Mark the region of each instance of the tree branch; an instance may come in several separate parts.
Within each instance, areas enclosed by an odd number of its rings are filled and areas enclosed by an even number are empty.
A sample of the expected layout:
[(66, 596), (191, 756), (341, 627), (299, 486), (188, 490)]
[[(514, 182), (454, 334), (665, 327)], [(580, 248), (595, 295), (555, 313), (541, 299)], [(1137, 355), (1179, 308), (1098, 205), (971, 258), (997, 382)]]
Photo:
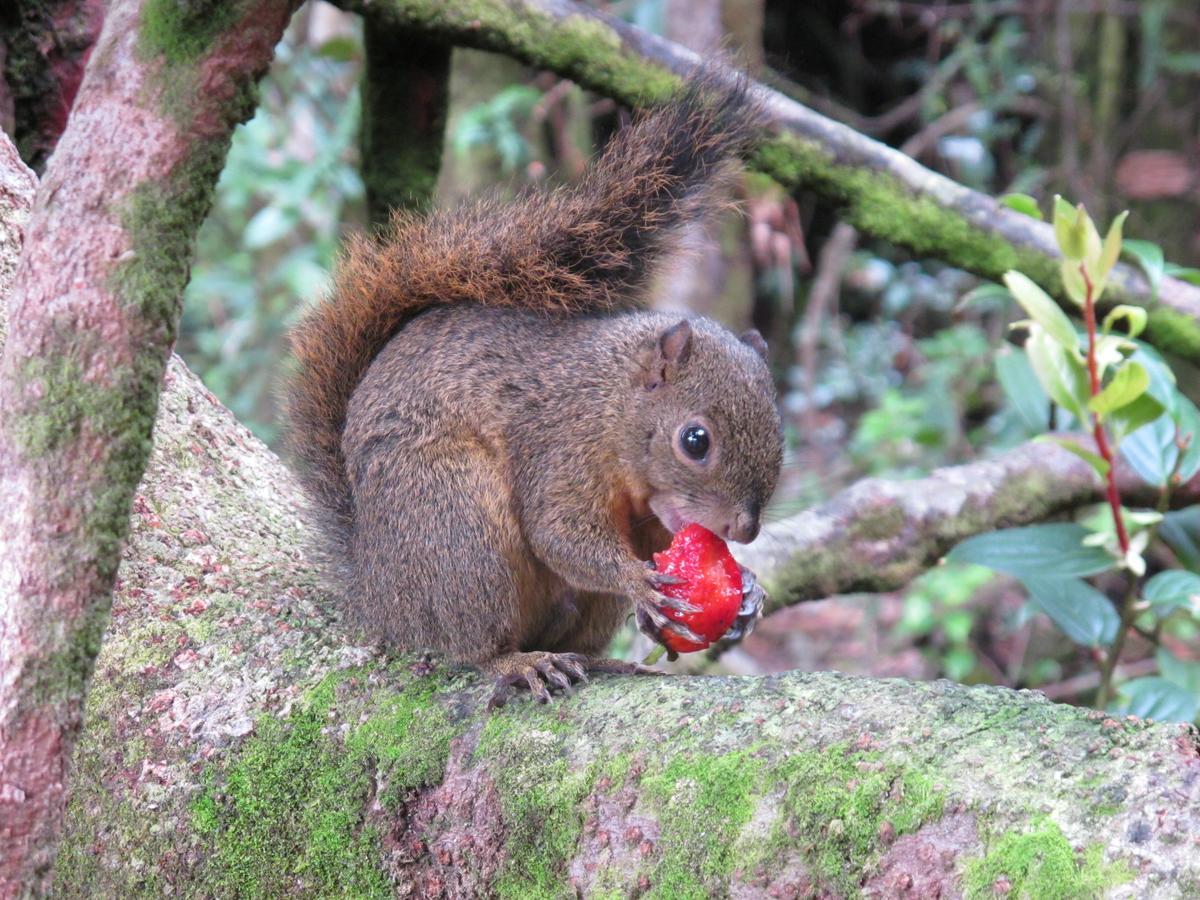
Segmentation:
[[(1024, 445), (995, 458), (936, 471), (924, 479), (895, 482), (878, 479), (863, 479), (825, 504), (767, 527), (752, 546), (733, 548), (740, 562), (759, 574), (769, 593), (768, 612), (798, 603), (844, 593), (889, 591), (900, 588), (941, 559), (955, 544), (977, 533), (1041, 521), (1105, 498), (1104, 487), (1088, 464), (1055, 444), (1037, 442)], [(1121, 496), (1132, 505), (1155, 506), (1159, 491), (1143, 482), (1119, 458), (1115, 470)], [(1185, 506), (1200, 502), (1199, 476), (1172, 491), (1172, 505)], [(1087, 437), (1071, 435), (1084, 448), (1091, 446)]]
[(247, 0), (195, 7), (156, 0), (114, 0), (89, 63), (68, 125), (49, 164), (31, 216), (9, 306), (9, 332), (0, 372), (0, 532), (5, 537), (0, 579), (0, 822), (0, 894), (44, 890), (63, 804), (66, 763), (79, 731), (85, 689), (107, 620), (112, 586), (126, 532), (132, 494), (146, 461), (162, 373), (175, 333), (195, 233), (204, 215), (235, 124), (253, 110), (254, 83), (266, 68), (292, 8), (290, 0)]
[[(864, 232), (996, 280), (1009, 268), (1023, 271), (1050, 292), (1061, 298), (1060, 257), (1050, 226), (1002, 207), (994, 200), (927, 169), (905, 155), (760, 85), (759, 92), (776, 133), (751, 163), (789, 187), (808, 189), (838, 208), (839, 216)], [(457, 44), (504, 53), (575, 80), (592, 89), (636, 106), (663, 100), (702, 60), (690, 51), (570, 0), (450, 0), (434, 3), (377, 0), (368, 4), (372, 15), (390, 19), (394, 24)], [(1113, 271), (1106, 293), (1107, 302), (1140, 305), (1151, 310), (1147, 338), (1160, 348), (1200, 362), (1200, 289), (1176, 279), (1163, 278), (1156, 300), (1143, 276), (1134, 267), (1120, 263)], [(363, 11), (369, 7), (365, 0), (340, 0), (345, 8)], [(1078, 311), (1064, 300), (1068, 312)]]

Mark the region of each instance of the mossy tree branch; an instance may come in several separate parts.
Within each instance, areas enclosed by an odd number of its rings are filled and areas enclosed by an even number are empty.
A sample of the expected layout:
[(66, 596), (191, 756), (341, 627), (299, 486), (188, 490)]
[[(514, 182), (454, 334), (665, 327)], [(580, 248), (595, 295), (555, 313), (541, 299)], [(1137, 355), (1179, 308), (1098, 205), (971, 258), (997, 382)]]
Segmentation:
[[(1087, 463), (1055, 444), (1037, 442), (1025, 444), (998, 457), (936, 471), (926, 478), (907, 481), (864, 479), (822, 505), (768, 526), (751, 547), (733, 547), (741, 563), (759, 573), (770, 594), (766, 613), (794, 604), (844, 593), (898, 590), (938, 561), (958, 542), (977, 533), (1038, 522), (1105, 499), (1104, 486)], [(1115, 470), (1121, 495), (1128, 504), (1155, 507), (1159, 500), (1159, 490), (1143, 481), (1119, 459)], [(1200, 503), (1199, 476), (1173, 489), (1170, 501), (1175, 508)], [(1091, 447), (1090, 438), (1072, 434), (1072, 440), (1084, 447)]]
[[(840, 217), (867, 233), (996, 280), (1008, 269), (1020, 269), (1056, 296), (1062, 296), (1058, 267), (1059, 255), (1050, 226), (1000, 206), (993, 198), (971, 190), (925, 168), (907, 156), (764, 87), (758, 87), (775, 132), (752, 163), (789, 187), (809, 190), (838, 207)], [(662, 101), (701, 61), (695, 53), (569, 0), (381, 0), (339, 0), (343, 7), (391, 21), (394, 25), (444, 41), (512, 55), (533, 66), (548, 69), (632, 106)], [(1114, 271), (1106, 292), (1106, 302), (1140, 305), (1152, 310), (1147, 338), (1163, 349), (1200, 362), (1200, 289), (1175, 279), (1163, 278), (1156, 298), (1137, 269), (1121, 263)], [(1071, 303), (1063, 303), (1069, 312), (1078, 312)]]
[(4, 537), (0, 588), (0, 895), (42, 891), (51, 865), (65, 796), (66, 763), (80, 730), (84, 693), (105, 626), (133, 494), (147, 458), (162, 374), (175, 333), (196, 230), (205, 214), (234, 126), (252, 112), (256, 80), (265, 70), (293, 7), (293, 0), (241, 0), (185, 5), (169, 0), (113, 0), (89, 62), (70, 119), (49, 165), (32, 212), (9, 306), (9, 332), (0, 372), (0, 529)]
[(399, 28), (388, 19), (367, 13), (365, 20), (366, 69), (363, 76), (362, 171), (366, 188), (369, 219), (376, 225), (385, 223), (391, 209), (425, 210), (432, 201), (439, 174), (445, 134), (451, 52), (450, 44)]
[[(152, 455), (136, 497), (108, 633), (93, 677), (54, 887), (59, 896), (258, 896), (283, 890), (313, 896), (440, 896), (820, 894), (893, 896), (990, 895), (997, 889), (1030, 896), (1180, 896), (1200, 885), (1200, 860), (1192, 850), (1200, 831), (1200, 760), (1190, 728), (1121, 721), (1009, 691), (813, 675), (746, 678), (600, 679), (544, 708), (520, 700), (491, 715), (482, 708), (491, 686), (471, 674), (412, 657), (388, 658), (354, 643), (338, 624), (299, 548), (305, 544), (298, 489), (279, 461), (231, 416), (176, 358), (164, 380)], [(0, 275), (20, 231), (0, 219)], [(17, 183), (0, 176), (0, 208)]]

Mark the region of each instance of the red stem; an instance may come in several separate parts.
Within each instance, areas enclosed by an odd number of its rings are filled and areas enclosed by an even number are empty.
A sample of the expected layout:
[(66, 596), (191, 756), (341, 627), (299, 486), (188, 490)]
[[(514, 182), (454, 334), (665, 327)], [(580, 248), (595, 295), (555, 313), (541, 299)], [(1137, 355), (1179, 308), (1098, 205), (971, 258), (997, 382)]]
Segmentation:
[[(1092, 417), (1093, 434), (1099, 454), (1108, 464), (1106, 479), (1106, 494), (1112, 513), (1119, 545), (1124, 555), (1128, 555), (1130, 548), (1129, 538), (1121, 515), (1121, 503), (1116, 481), (1114, 457), (1098, 415), (1093, 412)], [(1094, 398), (1101, 390), (1100, 380), (1096, 359), (1096, 321), (1094, 287), (1085, 267), (1081, 262), (1080, 270), (1086, 288), (1084, 308), (1084, 317), (1088, 340), (1087, 363), (1091, 394)]]

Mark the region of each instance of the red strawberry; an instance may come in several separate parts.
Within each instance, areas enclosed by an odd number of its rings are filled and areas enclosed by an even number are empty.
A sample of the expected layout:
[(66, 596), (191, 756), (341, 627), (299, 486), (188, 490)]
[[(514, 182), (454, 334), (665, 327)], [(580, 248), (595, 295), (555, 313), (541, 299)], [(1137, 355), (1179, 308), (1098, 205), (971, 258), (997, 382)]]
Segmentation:
[(692, 652), (704, 649), (724, 635), (736, 620), (741, 606), (743, 585), (740, 568), (721, 539), (700, 525), (691, 524), (677, 533), (667, 551), (653, 554), (656, 571), (682, 579), (682, 583), (663, 586), (660, 591), (671, 598), (684, 600), (701, 608), (696, 612), (687, 614), (664, 608), (665, 615), (684, 624), (698, 635), (706, 639), (704, 644), (692, 643), (666, 630), (662, 634), (667, 648), (680, 653)]

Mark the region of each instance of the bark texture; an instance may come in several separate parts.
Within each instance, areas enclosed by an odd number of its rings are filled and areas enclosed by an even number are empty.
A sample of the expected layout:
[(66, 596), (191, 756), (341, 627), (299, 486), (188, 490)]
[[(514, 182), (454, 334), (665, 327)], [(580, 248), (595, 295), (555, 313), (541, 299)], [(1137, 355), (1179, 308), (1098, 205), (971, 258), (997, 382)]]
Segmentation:
[[(345, 635), (300, 548), (307, 540), (291, 475), (174, 357), (166, 375), (150, 463), (136, 497), (110, 623), (89, 693), (86, 730), (76, 752), (65, 834), (55, 873), (58, 896), (643, 896), (824, 897), (1045, 896), (1185, 897), (1200, 889), (1200, 746), (1191, 728), (1113, 719), (1006, 690), (800, 674), (763, 678), (601, 678), (545, 708), (521, 699), (490, 715), (483, 708), (491, 687), (471, 674), (416, 657), (388, 658)], [(0, 273), (12, 257), (12, 219), (0, 221)], [(924, 489), (954, 493), (953, 478), (945, 472)]]
[[(789, 187), (810, 190), (837, 207), (841, 218), (868, 233), (995, 280), (1009, 269), (1020, 269), (1056, 296), (1062, 296), (1058, 254), (1051, 227), (999, 205), (996, 201), (929, 170), (907, 156), (764, 87), (758, 87), (775, 133), (752, 163)], [(511, 55), (533, 66), (548, 69), (628, 104), (641, 105), (661, 100), (702, 61), (695, 53), (570, 0), (446, 0), (436, 3), (407, 0), (340, 0), (340, 5), (391, 21), (397, 26), (453, 43)], [(1200, 361), (1200, 289), (1173, 278), (1163, 278), (1156, 298), (1138, 270), (1120, 263), (1110, 278), (1105, 301), (1146, 306), (1151, 312), (1147, 338), (1159, 348)], [(1069, 313), (1078, 310), (1063, 301)]]
[(185, 6), (170, 0), (115, 0), (110, 7), (69, 120), (42, 182), (28, 224), (9, 305), (9, 331), (0, 374), (0, 529), (6, 539), (0, 569), (0, 860), (0, 895), (21, 886), (37, 892), (49, 871), (63, 803), (66, 760), (79, 732), (84, 692), (104, 630), (132, 498), (147, 457), (161, 379), (175, 332), (195, 232), (206, 213), (233, 127), (252, 112), (255, 80), (266, 69), (291, 9), (290, 0), (241, 0)]

